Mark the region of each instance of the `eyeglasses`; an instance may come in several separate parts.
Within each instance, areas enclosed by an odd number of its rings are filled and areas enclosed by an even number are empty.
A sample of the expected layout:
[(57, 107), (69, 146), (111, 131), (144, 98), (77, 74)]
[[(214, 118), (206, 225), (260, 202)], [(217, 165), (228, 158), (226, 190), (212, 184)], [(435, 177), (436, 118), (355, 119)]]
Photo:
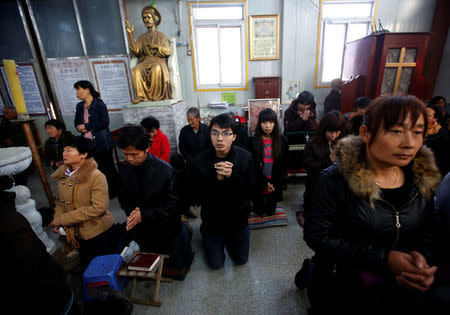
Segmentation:
[(220, 132), (215, 130), (212, 130), (210, 133), (212, 136), (217, 137), (220, 135), (222, 135), (224, 137), (228, 137), (233, 135), (233, 132), (228, 131), (224, 132)]

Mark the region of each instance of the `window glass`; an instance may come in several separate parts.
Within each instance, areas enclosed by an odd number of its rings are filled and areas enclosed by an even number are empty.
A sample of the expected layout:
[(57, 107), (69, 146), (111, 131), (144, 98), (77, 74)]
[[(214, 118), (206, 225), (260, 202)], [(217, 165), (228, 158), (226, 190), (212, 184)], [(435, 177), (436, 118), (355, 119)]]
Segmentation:
[(318, 36), (321, 36), (320, 43), (320, 49), (316, 52), (321, 55), (320, 60), (317, 85), (328, 85), (331, 80), (341, 76), (341, 72), (345, 43), (357, 40), (368, 35), (370, 28), (374, 1), (355, 1), (339, 2), (330, 0), (323, 3), (321, 16), (322, 30)]
[(367, 17), (371, 16), (372, 8), (372, 3), (324, 3), (323, 8), (323, 17), (334, 18), (339, 18), (360, 17)]
[(0, 20), (4, 30), (0, 34), (0, 61), (4, 59), (12, 59), (16, 61), (29, 61), (33, 59), (32, 53), (28, 41), (23, 23), (19, 11), (17, 1), (0, 1)]
[(348, 24), (348, 31), (346, 41), (347, 42), (353, 41), (364, 37), (368, 34), (368, 31), (369, 23), (350, 23), (352, 24)]
[(196, 51), (198, 63), (199, 81), (200, 84), (217, 84), (219, 81), (219, 52), (217, 32), (217, 28), (206, 27), (196, 28), (197, 47)]
[(83, 52), (72, 0), (32, 0), (31, 4), (40, 36), (47, 58), (59, 58), (79, 56), (84, 56)]
[(222, 27), (220, 30), (221, 34), (220, 38), (221, 52), (221, 82), (224, 84), (237, 84), (241, 83), (242, 79), (241, 58), (241, 31), (240, 27)]
[(121, 54), (126, 54), (126, 51), (123, 32), (119, 6), (117, 1), (103, 0), (98, 0), (94, 1), (90, 0), (77, 0), (78, 8), (79, 6), (80, 17), (82, 23), (87, 52), (89, 56)]
[(345, 40), (346, 24), (325, 24), (323, 47), (323, 54), (322, 77), (322, 81), (329, 82), (335, 78), (340, 77), (341, 71), (343, 52), (344, 44)]
[(191, 4), (190, 10), (192, 22), (193, 44), (193, 59), (195, 63), (195, 69), (196, 87), (202, 89), (217, 89), (234, 87), (241, 88), (245, 86), (246, 69), (245, 65), (246, 61), (246, 55), (244, 41), (246, 28), (245, 27), (245, 3), (233, 4), (217, 2), (213, 4)]
[(234, 19), (243, 19), (243, 10), (242, 6), (223, 6), (217, 7), (199, 7), (197, 8), (193, 7), (192, 16), (197, 20), (213, 20)]

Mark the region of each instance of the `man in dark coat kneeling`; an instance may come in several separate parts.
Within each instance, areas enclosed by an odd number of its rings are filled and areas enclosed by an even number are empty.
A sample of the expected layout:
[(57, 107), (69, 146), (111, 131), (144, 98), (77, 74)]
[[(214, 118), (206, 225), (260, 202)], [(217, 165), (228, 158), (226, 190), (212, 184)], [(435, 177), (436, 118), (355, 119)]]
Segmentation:
[(141, 126), (127, 125), (121, 129), (118, 138), (118, 145), (127, 163), (119, 168), (120, 186), (118, 198), (122, 208), (128, 217), (126, 227), (129, 234), (129, 238), (134, 240), (139, 244), (142, 251), (167, 254), (171, 257), (164, 263), (163, 275), (183, 280), (192, 262), (193, 254), (191, 246), (191, 234), (187, 225), (181, 221), (181, 213), (177, 206), (178, 198), (175, 187), (175, 170), (167, 163), (153, 156), (147, 152), (149, 145), (149, 136)]
[(194, 160), (189, 172), (201, 204), (201, 233), (208, 263), (211, 268), (216, 269), (223, 267), (225, 258), (224, 248), (226, 248), (233, 261), (237, 264), (244, 264), (248, 261), (249, 251), (249, 235), (248, 218), (254, 186), (254, 171), (251, 153), (233, 144), (236, 137), (236, 126), (232, 118), (227, 114), (222, 114), (213, 118), (210, 123), (210, 135), (213, 147), (202, 152)]

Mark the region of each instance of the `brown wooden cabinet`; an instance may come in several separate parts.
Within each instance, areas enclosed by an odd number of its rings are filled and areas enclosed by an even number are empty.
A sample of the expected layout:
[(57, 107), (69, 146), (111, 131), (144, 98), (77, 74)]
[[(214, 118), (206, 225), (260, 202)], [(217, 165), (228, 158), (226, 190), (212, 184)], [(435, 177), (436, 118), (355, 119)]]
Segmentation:
[(268, 77), (253, 77), (253, 80), (255, 84), (255, 99), (279, 98), (280, 98), (280, 77), (270, 77), (266, 76)]
[(342, 80), (346, 82), (342, 88), (342, 99), (341, 112), (353, 112), (353, 104), (357, 97), (364, 96), (374, 98), (383, 94), (397, 93), (412, 94), (424, 100), (428, 82), (422, 75), (425, 56), (430, 35), (429, 33), (385, 33), (374, 35), (370, 35), (358, 40), (345, 44), (342, 72)]

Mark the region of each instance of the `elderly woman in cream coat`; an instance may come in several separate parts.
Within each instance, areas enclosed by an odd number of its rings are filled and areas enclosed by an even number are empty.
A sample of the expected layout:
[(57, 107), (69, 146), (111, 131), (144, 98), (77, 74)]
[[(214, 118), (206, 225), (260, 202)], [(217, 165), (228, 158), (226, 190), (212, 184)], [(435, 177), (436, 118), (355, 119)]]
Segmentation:
[(63, 158), (64, 164), (60, 167), (52, 174), (52, 178), (57, 179), (57, 186), (56, 203), (54, 219), (51, 223), (54, 233), (59, 233), (61, 227), (75, 227), (76, 240), (79, 244), (79, 251), (82, 267), (86, 267), (94, 256), (109, 254), (111, 251), (111, 246), (109, 241), (107, 232), (114, 223), (114, 219), (108, 209), (109, 198), (108, 197), (108, 186), (106, 178), (97, 168), (97, 164), (91, 156), (91, 150), (92, 145), (89, 140), (83, 137), (74, 137), (69, 146), (64, 147)]

